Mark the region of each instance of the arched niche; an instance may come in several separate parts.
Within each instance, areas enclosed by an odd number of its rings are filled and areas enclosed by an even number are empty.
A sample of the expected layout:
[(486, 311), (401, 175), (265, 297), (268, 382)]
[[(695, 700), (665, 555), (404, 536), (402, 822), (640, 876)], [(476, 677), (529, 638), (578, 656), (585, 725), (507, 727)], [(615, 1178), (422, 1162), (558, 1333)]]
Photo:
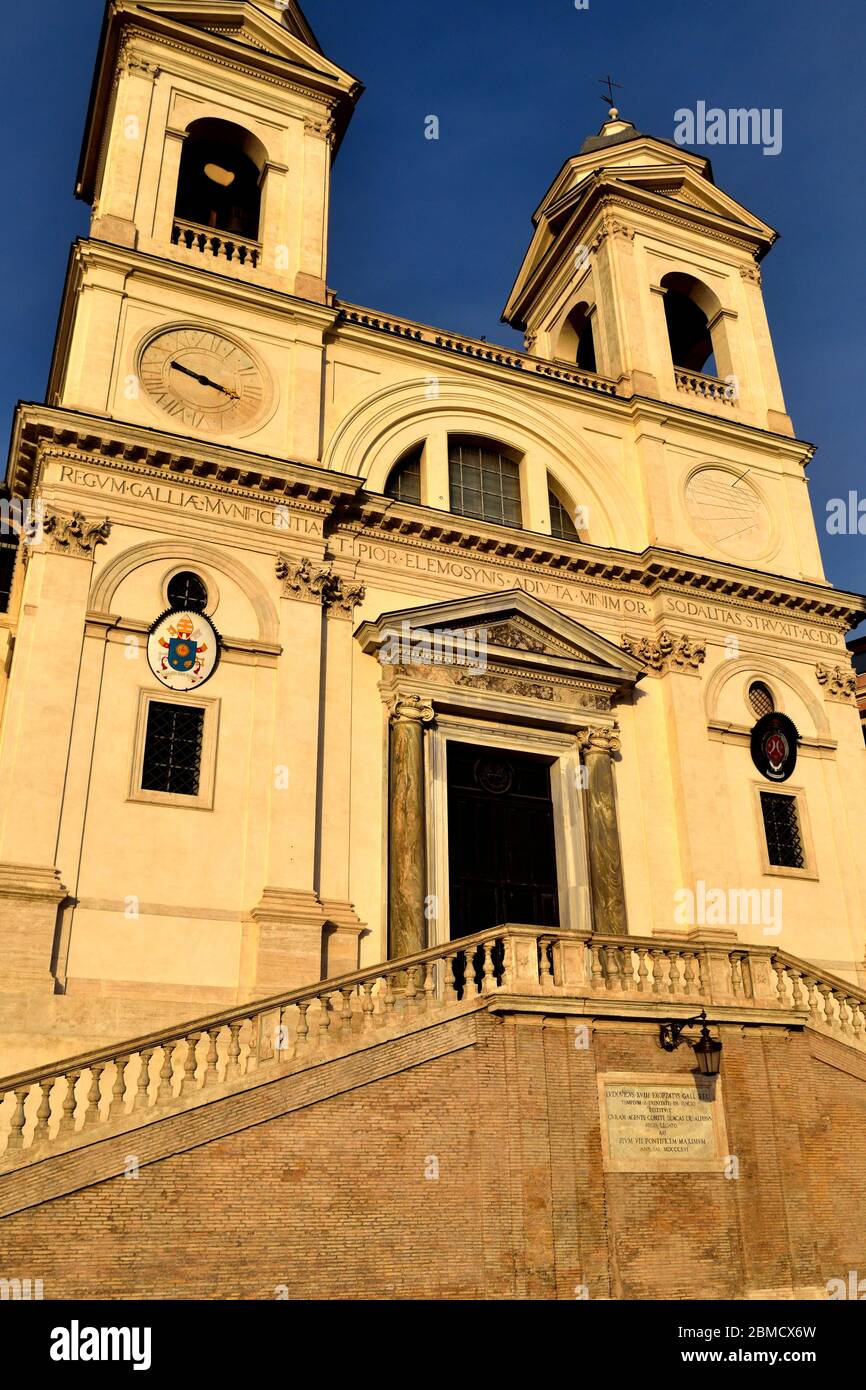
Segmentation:
[[(115, 611), (115, 596), (125, 581), (137, 571), (146, 568), (153, 570), (148, 579), (147, 605), (154, 606), (153, 618), (157, 617), (167, 578), (180, 568), (194, 570), (198, 566), (203, 570), (206, 582), (211, 572), (230, 581), (243, 596), (249, 607), (251, 621), (257, 630), (247, 633), (234, 630), (220, 613), (220, 623), (226, 636), (248, 636), (261, 642), (274, 643), (278, 640), (279, 625), (276, 607), (262, 583), (250, 569), (223, 551), (199, 542), (166, 540), (134, 545), (115, 556), (95, 576), (89, 603), (91, 611), (106, 613)], [(224, 583), (220, 588), (220, 601), (226, 614), (229, 591)], [(124, 616), (147, 617), (149, 610)]]

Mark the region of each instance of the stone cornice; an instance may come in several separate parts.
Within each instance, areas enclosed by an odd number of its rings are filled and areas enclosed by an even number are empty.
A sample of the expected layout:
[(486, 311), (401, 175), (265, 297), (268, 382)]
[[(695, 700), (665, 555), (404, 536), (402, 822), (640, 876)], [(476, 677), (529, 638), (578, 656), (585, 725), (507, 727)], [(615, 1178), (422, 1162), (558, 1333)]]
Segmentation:
[(9, 480), (13, 495), (32, 496), (41, 483), (45, 460), (52, 458), (261, 503), (291, 502), (293, 507), (322, 517), (328, 534), (343, 533), (477, 561), (501, 560), (547, 577), (654, 594), (679, 590), (708, 599), (732, 600), (765, 611), (768, 605), (789, 615), (821, 621), (846, 630), (856, 625), (866, 610), (864, 596), (805, 581), (654, 547), (632, 552), (556, 540), (536, 533), (469, 521), (457, 515), (365, 492), (360, 478), (308, 464), (271, 458), (211, 441), (196, 441), (153, 428), (36, 404), (22, 404), (15, 415)]
[(198, 441), (152, 427), (110, 420), (60, 408), (26, 403), (19, 405), (13, 428), (9, 485), (14, 495), (29, 496), (41, 482), (45, 459), (51, 457), (154, 479), (167, 479), (185, 485), (276, 504), (287, 499), (326, 511), (342, 498), (350, 498), (361, 489), (362, 480), (312, 465), (268, 457), (213, 441)]

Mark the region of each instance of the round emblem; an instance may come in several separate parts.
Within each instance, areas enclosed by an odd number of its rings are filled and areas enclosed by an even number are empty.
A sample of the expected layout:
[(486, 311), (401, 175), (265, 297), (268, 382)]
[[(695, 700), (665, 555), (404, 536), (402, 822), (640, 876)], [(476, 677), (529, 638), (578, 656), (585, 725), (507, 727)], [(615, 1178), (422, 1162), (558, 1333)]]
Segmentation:
[(751, 738), (751, 753), (754, 764), (766, 779), (776, 782), (784, 782), (793, 774), (797, 760), (799, 734), (793, 722), (785, 715), (773, 712), (763, 716), (753, 728)]
[(493, 794), (501, 795), (509, 791), (513, 782), (513, 771), (511, 765), (505, 761), (494, 759), (479, 759), (475, 766), (475, 777), (478, 784), (485, 790)]
[(210, 620), (200, 612), (193, 609), (170, 609), (159, 617), (148, 632), (147, 657), (151, 671), (164, 686), (175, 691), (191, 691), (202, 685), (213, 675), (219, 660), (221, 638)]
[(688, 479), (685, 490), (686, 509), (697, 535), (706, 542), (735, 559), (759, 559), (772, 548), (774, 528), (770, 511), (749, 478), (727, 468), (704, 465), (695, 470)]

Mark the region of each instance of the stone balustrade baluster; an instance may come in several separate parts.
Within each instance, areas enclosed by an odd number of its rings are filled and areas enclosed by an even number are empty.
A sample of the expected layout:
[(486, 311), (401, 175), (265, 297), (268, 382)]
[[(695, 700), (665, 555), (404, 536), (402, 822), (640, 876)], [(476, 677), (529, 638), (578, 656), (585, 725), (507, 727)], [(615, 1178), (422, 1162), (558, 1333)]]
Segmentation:
[(30, 1089), (30, 1085), (14, 1088), (15, 1104), (12, 1114), (6, 1149), (7, 1153), (22, 1151), (24, 1147), (25, 1108)]
[(372, 992), (375, 981), (368, 979), (362, 983), (360, 996), (361, 1004), (362, 1031), (368, 1031), (375, 1026), (375, 1005)]
[(353, 1020), (352, 997), (356, 986), (349, 986), (341, 989), (342, 1004), (340, 1016), (340, 1020), (341, 1032), (348, 1035), (352, 1028)]
[(655, 948), (649, 948), (648, 954), (652, 965), (652, 994), (658, 995), (664, 992), (663, 981), (662, 961), (663, 953), (659, 950)]
[(307, 1015), (310, 1005), (309, 999), (298, 1002), (298, 1018), (295, 1033), (295, 1049), (296, 1055), (304, 1050), (309, 1044), (309, 1024)]
[(190, 1034), (186, 1041), (186, 1053), (184, 1058), (181, 1085), (181, 1095), (186, 1096), (196, 1090), (197, 1051), (198, 1042), (207, 1035), (203, 1033)]
[(54, 1084), (54, 1078), (37, 1083), (40, 1098), (36, 1114), (36, 1119), (31, 1141), (31, 1146), (44, 1142), (49, 1138), (49, 1130), (51, 1115), (51, 1095)]
[(240, 1058), (241, 1054), (240, 1034), (244, 1024), (245, 1020), (235, 1020), (229, 1024), (230, 1036), (224, 1080), (229, 1081), (235, 1081), (242, 1073)]
[(162, 1060), (156, 1098), (156, 1105), (170, 1104), (173, 1100), (173, 1066), (175, 1046), (175, 1042), (165, 1042), (162, 1048)]
[(219, 1054), (219, 1038), (222, 1028), (218, 1026), (207, 1030), (208, 1043), (202, 1079), (202, 1090), (218, 1080)]
[(76, 1087), (81, 1073), (77, 1071), (71, 1071), (66, 1075), (67, 1089), (64, 1097), (60, 1122), (58, 1130), (58, 1138), (68, 1139), (75, 1133), (76, 1119)]
[(101, 1118), (100, 1114), (101, 1098), (101, 1079), (107, 1063), (95, 1063), (91, 1068), (91, 1078), (88, 1093), (84, 1104), (82, 1128), (99, 1123)]
[(691, 951), (685, 951), (683, 954), (684, 968), (683, 973), (683, 990), (685, 994), (690, 995), (696, 992), (696, 975), (695, 968), (696, 960), (695, 953)]
[(648, 948), (644, 947), (637, 947), (638, 964), (637, 971), (637, 991), (644, 994), (647, 990), (647, 983), (649, 976), (647, 965)]
[(481, 992), (485, 995), (495, 992), (497, 988), (495, 976), (494, 959), (494, 952), (496, 944), (495, 939), (483, 943), (482, 949), (483, 953), (483, 963)]
[(106, 1119), (110, 1121), (120, 1118), (124, 1113), (125, 1107), (126, 1085), (126, 1070), (129, 1058), (121, 1056), (115, 1059), (115, 1075)]
[(318, 1039), (320, 1044), (324, 1045), (328, 1041), (331, 1024), (331, 1008), (330, 993), (326, 992), (317, 996), (320, 1005), (320, 1009), (318, 1021)]
[(155, 1048), (145, 1048), (140, 1053), (140, 1065), (133, 1107), (135, 1111), (148, 1108), (149, 1103), (150, 1064)]
[(601, 994), (605, 988), (605, 960), (602, 953), (602, 948), (598, 941), (593, 941), (589, 950), (592, 961), (592, 968), (589, 974), (589, 983), (594, 994)]
[(425, 997), (427, 1010), (431, 1011), (436, 1001), (436, 989), (435, 962), (429, 960), (424, 968), (423, 990)]

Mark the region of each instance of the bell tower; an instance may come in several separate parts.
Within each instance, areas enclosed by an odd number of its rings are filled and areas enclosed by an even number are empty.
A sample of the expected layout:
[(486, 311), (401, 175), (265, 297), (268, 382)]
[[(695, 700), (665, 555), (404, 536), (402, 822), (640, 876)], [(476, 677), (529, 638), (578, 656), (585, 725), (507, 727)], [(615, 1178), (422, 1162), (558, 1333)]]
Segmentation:
[(295, 0), (265, 9), (247, 0), (108, 0), (75, 191), (93, 210), (90, 237), (73, 248), (49, 386), (49, 404), (193, 437), (216, 438), (261, 452), (313, 462), (319, 457), (323, 338), (335, 319), (326, 283), (330, 169), (363, 86), (326, 57)]
[(715, 186), (710, 161), (675, 144), (641, 133), (613, 107), (597, 136), (586, 139), (578, 155), (565, 162), (533, 217), (535, 231), (502, 317), (525, 334), (528, 352), (615, 378), (620, 394), (642, 396), (708, 411), (778, 434), (794, 434), (786, 412), (763, 301), (759, 263), (777, 237), (773, 229)]
[(358, 82), (326, 58), (295, 0), (275, 12), (241, 0), (158, 0), (154, 5), (115, 0), (108, 6), (76, 187), (77, 195), (93, 207), (91, 237), (239, 278), (254, 277), (255, 283), (323, 302), (325, 290), (330, 166), (362, 87)]

